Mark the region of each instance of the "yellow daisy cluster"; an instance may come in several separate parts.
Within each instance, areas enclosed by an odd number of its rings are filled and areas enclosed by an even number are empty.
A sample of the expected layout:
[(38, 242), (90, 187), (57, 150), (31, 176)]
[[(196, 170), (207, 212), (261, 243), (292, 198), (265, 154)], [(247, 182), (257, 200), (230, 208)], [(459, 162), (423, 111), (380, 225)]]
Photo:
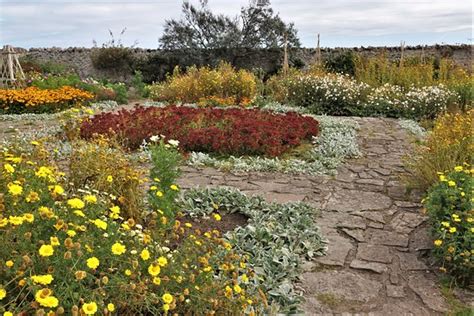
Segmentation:
[(430, 216), (434, 227), (433, 232), (435, 238), (433, 242), (435, 255), (440, 261), (442, 265), (441, 270), (444, 272), (448, 272), (459, 278), (461, 282), (467, 281), (474, 272), (474, 249), (471, 248), (474, 243), (474, 210), (472, 207), (474, 200), (473, 194), (474, 180), (474, 170), (467, 164), (455, 166), (450, 173), (438, 172), (439, 183), (432, 188), (429, 195), (424, 201), (428, 215)]
[[(0, 312), (16, 314), (46, 314), (51, 315), (70, 314), (81, 315), (144, 314), (188, 313), (213, 314), (222, 311), (229, 314), (251, 314), (257, 311), (264, 298), (259, 294), (251, 281), (256, 275), (247, 265), (245, 259), (233, 251), (232, 246), (223, 239), (219, 231), (213, 230), (203, 232), (190, 224), (169, 218), (170, 226), (164, 229), (154, 220), (166, 216), (156, 211), (147, 211), (152, 216), (145, 223), (124, 217), (116, 197), (97, 191), (91, 191), (86, 188), (70, 186), (71, 181), (53, 165), (46, 165), (43, 160), (31, 154), (19, 153), (0, 147), (0, 238), (3, 242), (0, 252)], [(172, 185), (171, 192), (179, 190), (178, 186)], [(214, 220), (220, 220), (220, 215), (214, 214)]]

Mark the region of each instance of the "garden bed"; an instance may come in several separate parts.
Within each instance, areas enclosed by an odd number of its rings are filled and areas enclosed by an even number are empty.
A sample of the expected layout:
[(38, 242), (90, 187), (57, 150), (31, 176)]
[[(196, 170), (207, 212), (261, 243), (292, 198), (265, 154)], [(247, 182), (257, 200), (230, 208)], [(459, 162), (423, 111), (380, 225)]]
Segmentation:
[(168, 106), (169, 107), (137, 107), (132, 110), (122, 110), (117, 113), (105, 113), (97, 115), (84, 122), (81, 127), (81, 137), (88, 139), (97, 134), (115, 134), (124, 145), (131, 149), (137, 149), (145, 141), (149, 141), (153, 135), (163, 135), (168, 139), (178, 140), (181, 148), (188, 152), (192, 151), (205, 152), (223, 155), (253, 155), (278, 156), (292, 148), (296, 147), (318, 135), (318, 122), (313, 118), (303, 116), (293, 112), (280, 114), (254, 109), (249, 110), (236, 108), (229, 109)]

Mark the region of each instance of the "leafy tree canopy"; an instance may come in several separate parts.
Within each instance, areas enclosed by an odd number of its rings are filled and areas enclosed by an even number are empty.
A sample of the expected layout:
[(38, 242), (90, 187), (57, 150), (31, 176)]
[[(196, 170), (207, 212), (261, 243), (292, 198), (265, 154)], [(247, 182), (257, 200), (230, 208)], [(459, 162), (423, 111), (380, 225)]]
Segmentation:
[(208, 49), (228, 47), (265, 48), (280, 47), (284, 45), (286, 36), (288, 40), (288, 47), (299, 47), (300, 43), (293, 23), (286, 24), (278, 14), (273, 11), (268, 0), (252, 0), (247, 7), (242, 7), (239, 15), (234, 18), (221, 14), (216, 14), (211, 11), (206, 0), (200, 0), (199, 6), (195, 6), (186, 1), (182, 5), (183, 18), (179, 20), (170, 19), (165, 22), (164, 33), (160, 39), (161, 47), (165, 49)]

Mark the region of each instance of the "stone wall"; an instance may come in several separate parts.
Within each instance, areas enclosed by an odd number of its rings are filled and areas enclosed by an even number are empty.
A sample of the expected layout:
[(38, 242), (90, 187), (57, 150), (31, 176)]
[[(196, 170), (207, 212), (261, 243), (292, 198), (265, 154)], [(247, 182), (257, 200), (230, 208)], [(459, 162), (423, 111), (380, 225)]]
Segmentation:
[[(167, 72), (171, 71), (176, 65), (187, 66), (194, 64), (201, 65), (215, 65), (221, 60), (228, 61), (237, 67), (246, 69), (261, 68), (266, 75), (272, 74), (280, 69), (283, 58), (283, 51), (279, 49), (219, 49), (197, 52), (192, 52), (184, 50), (168, 51), (153, 49), (143, 49), (137, 48), (132, 50), (136, 62), (133, 68), (142, 70), (147, 81), (161, 80)], [(32, 48), (28, 50), (18, 49), (24, 56), (40, 62), (46, 62), (50, 61), (63, 64), (73, 68), (83, 77), (107, 78), (113, 80), (127, 80), (131, 79), (131, 73), (118, 73), (114, 71), (100, 71), (94, 68), (90, 57), (92, 48)], [(449, 57), (467, 69), (472, 70), (472, 45), (434, 45), (432, 46), (414, 46), (405, 48), (405, 56), (418, 56)], [(321, 53), (323, 59), (331, 54), (349, 50), (368, 56), (375, 56), (384, 51), (389, 58), (396, 59), (400, 57), (400, 47), (360, 47), (358, 48), (322, 48)], [(295, 66), (302, 67), (313, 62), (316, 50), (311, 48), (290, 49), (290, 63)]]

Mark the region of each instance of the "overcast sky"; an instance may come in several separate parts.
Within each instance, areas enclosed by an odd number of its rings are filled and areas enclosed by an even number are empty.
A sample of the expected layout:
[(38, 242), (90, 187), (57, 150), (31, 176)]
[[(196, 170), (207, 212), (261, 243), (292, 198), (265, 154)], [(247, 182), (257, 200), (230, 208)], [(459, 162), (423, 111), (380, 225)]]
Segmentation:
[[(443, 43), (472, 43), (472, 25), (473, 13), (471, 0), (280, 0), (272, 0), (271, 4), (286, 22), (294, 22), (303, 45), (307, 47), (315, 47), (317, 33), (321, 33), (321, 47), (340, 47), (398, 45), (402, 39), (409, 45)], [(0, 45), (9, 44), (25, 48), (34, 47), (90, 47), (94, 39), (100, 44), (109, 40), (108, 28), (117, 34), (126, 26), (127, 31), (122, 37), (123, 44), (130, 45), (137, 41), (139, 47), (157, 48), (165, 19), (181, 17), (181, 0), (49, 0), (0, 0)], [(208, 0), (212, 10), (232, 16), (238, 15), (240, 6), (247, 4), (249, 0)]]

